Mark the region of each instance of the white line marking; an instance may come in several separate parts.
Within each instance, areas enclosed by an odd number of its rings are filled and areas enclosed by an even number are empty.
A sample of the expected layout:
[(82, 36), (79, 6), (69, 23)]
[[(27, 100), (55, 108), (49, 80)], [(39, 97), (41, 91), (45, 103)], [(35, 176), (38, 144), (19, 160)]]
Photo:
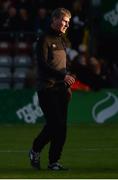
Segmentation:
[(29, 151), (23, 150), (0, 150), (0, 153), (24, 153)]
[[(118, 148), (116, 147), (117, 148), (113, 147), (109, 147), (103, 148), (105, 147), (102, 147), (98, 148), (78, 148), (78, 150), (83, 151), (118, 151)], [(28, 150), (0, 150), (0, 153), (28, 153)]]

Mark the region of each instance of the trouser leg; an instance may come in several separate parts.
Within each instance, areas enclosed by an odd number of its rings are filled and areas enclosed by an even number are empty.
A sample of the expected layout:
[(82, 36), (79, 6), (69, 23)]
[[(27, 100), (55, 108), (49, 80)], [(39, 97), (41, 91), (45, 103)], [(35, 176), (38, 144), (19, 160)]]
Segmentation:
[(67, 108), (68, 104), (65, 98), (67, 97), (62, 97), (58, 100), (58, 104), (57, 111), (55, 109), (55, 119), (54, 123), (55, 122), (52, 126), (52, 135), (50, 143), (49, 156), (49, 162), (50, 164), (58, 161), (60, 158), (63, 148), (64, 144), (65, 144), (67, 129)]
[(33, 143), (33, 144), (32, 148), (34, 152), (39, 152), (40, 153), (44, 146), (49, 142), (50, 138), (50, 134), (49, 129), (47, 125), (45, 125), (40, 133), (35, 139)]
[(37, 152), (41, 152), (41, 151), (45, 145), (46, 144), (50, 141), (49, 157), (49, 161), (50, 163), (58, 161), (58, 160), (60, 157), (66, 137), (67, 110), (67, 107), (68, 103), (66, 91), (64, 92), (59, 92), (61, 91), (55, 92), (54, 92), (48, 91), (50, 92), (40, 93), (38, 94), (39, 100), (40, 105), (44, 113), (46, 121), (46, 124), (41, 132), (34, 141), (33, 146), (33, 150)]
[(51, 135), (53, 136), (52, 137), (50, 142), (49, 155), (49, 162), (50, 164), (58, 161), (60, 158), (63, 148), (66, 138), (66, 125), (65, 127), (63, 126), (59, 126), (61, 127), (57, 126), (59, 127), (55, 128), (53, 132), (55, 133)]

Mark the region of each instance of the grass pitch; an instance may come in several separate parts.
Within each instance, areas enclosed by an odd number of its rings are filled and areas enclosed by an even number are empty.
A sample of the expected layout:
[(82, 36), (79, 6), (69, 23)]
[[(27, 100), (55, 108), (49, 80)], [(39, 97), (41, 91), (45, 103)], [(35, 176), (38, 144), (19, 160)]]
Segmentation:
[(5, 178), (5, 179), (9, 178), (16, 179), (18, 178), (23, 179), (27, 178), (38, 179), (42, 178), (47, 179), (55, 179), (60, 178), (58, 179), (66, 178), (71, 179), (89, 178), (93, 179), (98, 178), (108, 178), (106, 179), (113, 178), (118, 178), (118, 124), (112, 124), (98, 125), (94, 124), (90, 125), (91, 124), (85, 125), (77, 125), (79, 124), (68, 125), (68, 132), (67, 139), (61, 159), (61, 163), (68, 167), (69, 167), (69, 171), (54, 172), (47, 170), (48, 158), (48, 144), (42, 153), (41, 162), (42, 170), (38, 171), (34, 170), (30, 165), (28, 157), (28, 153), (34, 138), (41, 129), (42, 125), (40, 123), (35, 125), (1, 125), (0, 128), (0, 178)]

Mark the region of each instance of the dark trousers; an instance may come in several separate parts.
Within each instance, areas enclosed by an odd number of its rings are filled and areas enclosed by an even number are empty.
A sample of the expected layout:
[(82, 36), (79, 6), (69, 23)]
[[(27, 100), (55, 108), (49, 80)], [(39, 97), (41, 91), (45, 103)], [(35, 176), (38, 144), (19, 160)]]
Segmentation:
[(38, 95), (40, 107), (41, 107), (45, 117), (46, 121), (46, 123), (39, 135), (36, 138), (33, 143), (33, 150), (40, 153), (44, 146), (49, 142), (50, 142), (49, 155), (49, 163), (57, 162), (59, 160), (63, 147), (66, 138), (67, 120), (67, 114), (68, 100), (68, 96), (67, 89), (64, 87), (60, 87), (62, 88), (49, 88), (45, 90), (41, 91), (38, 92)]

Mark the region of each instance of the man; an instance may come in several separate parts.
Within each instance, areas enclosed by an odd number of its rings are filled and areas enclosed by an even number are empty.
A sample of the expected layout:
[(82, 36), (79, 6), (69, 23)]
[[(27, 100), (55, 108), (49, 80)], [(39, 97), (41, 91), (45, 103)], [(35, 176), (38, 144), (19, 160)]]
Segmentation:
[(30, 157), (31, 165), (36, 168), (40, 170), (40, 154), (45, 145), (50, 142), (49, 155), (49, 162), (48, 169), (53, 170), (63, 170), (67, 169), (57, 162), (60, 158), (63, 147), (66, 137), (67, 112), (69, 93), (69, 87), (75, 82), (75, 78), (67, 71), (67, 67), (66, 50), (65, 43), (63, 40), (62, 34), (64, 34), (69, 26), (69, 23), (71, 16), (70, 12), (66, 9), (62, 8), (58, 8), (52, 12), (50, 26), (49, 31), (44, 34), (40, 37), (37, 47), (38, 66), (39, 70), (39, 75), (38, 96), (40, 105), (44, 113), (45, 119), (46, 119), (46, 123), (41, 132), (35, 139), (33, 143), (32, 148), (30, 152)]

